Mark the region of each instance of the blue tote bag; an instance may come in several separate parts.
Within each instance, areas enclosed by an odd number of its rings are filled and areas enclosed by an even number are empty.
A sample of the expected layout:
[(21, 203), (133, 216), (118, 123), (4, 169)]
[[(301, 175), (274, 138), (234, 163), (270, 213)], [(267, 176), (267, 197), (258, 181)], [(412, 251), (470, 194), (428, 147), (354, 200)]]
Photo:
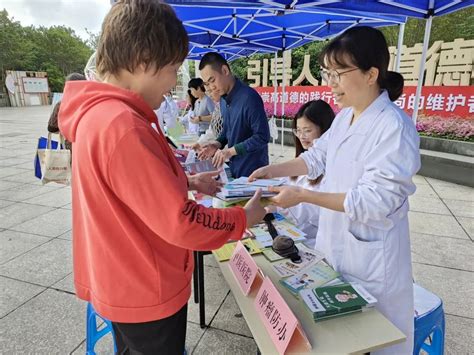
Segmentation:
[[(41, 166), (39, 158), (38, 153), (36, 153), (34, 161), (35, 176), (39, 179), (41, 180), (42, 179), (42, 175)], [(38, 144), (37, 149), (46, 149), (47, 147), (48, 138), (43, 136), (38, 139)], [(58, 141), (51, 140), (51, 149), (56, 149), (58, 145)]]

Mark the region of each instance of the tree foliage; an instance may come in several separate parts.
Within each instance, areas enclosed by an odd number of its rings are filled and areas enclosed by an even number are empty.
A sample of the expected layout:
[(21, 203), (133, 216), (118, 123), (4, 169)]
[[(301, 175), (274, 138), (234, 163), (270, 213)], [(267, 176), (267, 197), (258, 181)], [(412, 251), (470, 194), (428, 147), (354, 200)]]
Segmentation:
[(62, 91), (65, 76), (72, 72), (82, 72), (87, 61), (93, 50), (70, 28), (63, 26), (41, 27), (23, 26), (8, 15), (5, 9), (0, 12), (0, 66), (0, 77), (3, 87), (5, 72), (7, 70), (40, 71), (47, 71), (51, 91), (56, 92)]
[[(447, 42), (452, 42), (455, 38), (474, 39), (474, 7), (470, 7), (444, 16), (436, 17), (433, 19), (429, 45), (440, 40)], [(404, 38), (404, 44), (410, 47), (417, 43), (422, 43), (425, 29), (425, 20), (421, 19), (409, 19), (405, 25)], [(398, 26), (390, 26), (382, 29), (389, 46), (397, 46), (399, 30)]]

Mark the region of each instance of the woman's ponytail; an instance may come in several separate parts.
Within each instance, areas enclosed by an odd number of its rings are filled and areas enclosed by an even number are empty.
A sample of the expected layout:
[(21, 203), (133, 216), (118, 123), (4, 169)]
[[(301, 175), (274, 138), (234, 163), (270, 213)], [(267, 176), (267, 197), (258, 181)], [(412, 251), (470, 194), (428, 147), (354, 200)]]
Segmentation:
[(395, 101), (402, 95), (404, 86), (404, 79), (402, 75), (396, 72), (391, 71), (387, 71), (386, 75), (380, 84), (380, 87), (387, 90), (389, 97), (391, 101)]

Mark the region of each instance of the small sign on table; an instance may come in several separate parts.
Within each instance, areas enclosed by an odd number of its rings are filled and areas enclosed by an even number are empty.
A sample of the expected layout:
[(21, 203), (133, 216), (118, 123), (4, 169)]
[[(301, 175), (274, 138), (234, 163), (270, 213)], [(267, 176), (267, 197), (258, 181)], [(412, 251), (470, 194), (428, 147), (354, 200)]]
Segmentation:
[[(255, 299), (254, 305), (265, 327), (279, 354), (284, 354), (289, 345), (291, 340), (298, 341), (302, 338), (304, 343), (308, 349), (311, 349), (311, 345), (308, 340), (296, 317), (293, 313), (269, 278), (266, 276)], [(302, 337), (299, 339), (296, 337)]]
[(252, 284), (253, 285), (256, 278), (261, 278), (261, 272), (253, 259), (242, 242), (238, 241), (233, 253), (229, 261), (229, 265), (231, 269), (232, 273), (236, 279), (243, 293), (247, 296), (252, 288)]

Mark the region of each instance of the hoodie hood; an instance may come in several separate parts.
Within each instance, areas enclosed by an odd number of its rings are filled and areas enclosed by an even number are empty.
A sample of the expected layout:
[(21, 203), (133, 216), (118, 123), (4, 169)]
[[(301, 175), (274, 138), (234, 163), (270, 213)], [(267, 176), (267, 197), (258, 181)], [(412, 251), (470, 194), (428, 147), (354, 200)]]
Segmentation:
[(62, 135), (70, 142), (75, 142), (77, 128), (84, 114), (92, 107), (103, 101), (113, 100), (117, 100), (126, 104), (151, 123), (156, 123), (156, 116), (150, 106), (144, 101), (142, 97), (135, 93), (109, 84), (96, 82), (82, 81), (71, 81), (66, 83), (58, 117), (59, 128)]

